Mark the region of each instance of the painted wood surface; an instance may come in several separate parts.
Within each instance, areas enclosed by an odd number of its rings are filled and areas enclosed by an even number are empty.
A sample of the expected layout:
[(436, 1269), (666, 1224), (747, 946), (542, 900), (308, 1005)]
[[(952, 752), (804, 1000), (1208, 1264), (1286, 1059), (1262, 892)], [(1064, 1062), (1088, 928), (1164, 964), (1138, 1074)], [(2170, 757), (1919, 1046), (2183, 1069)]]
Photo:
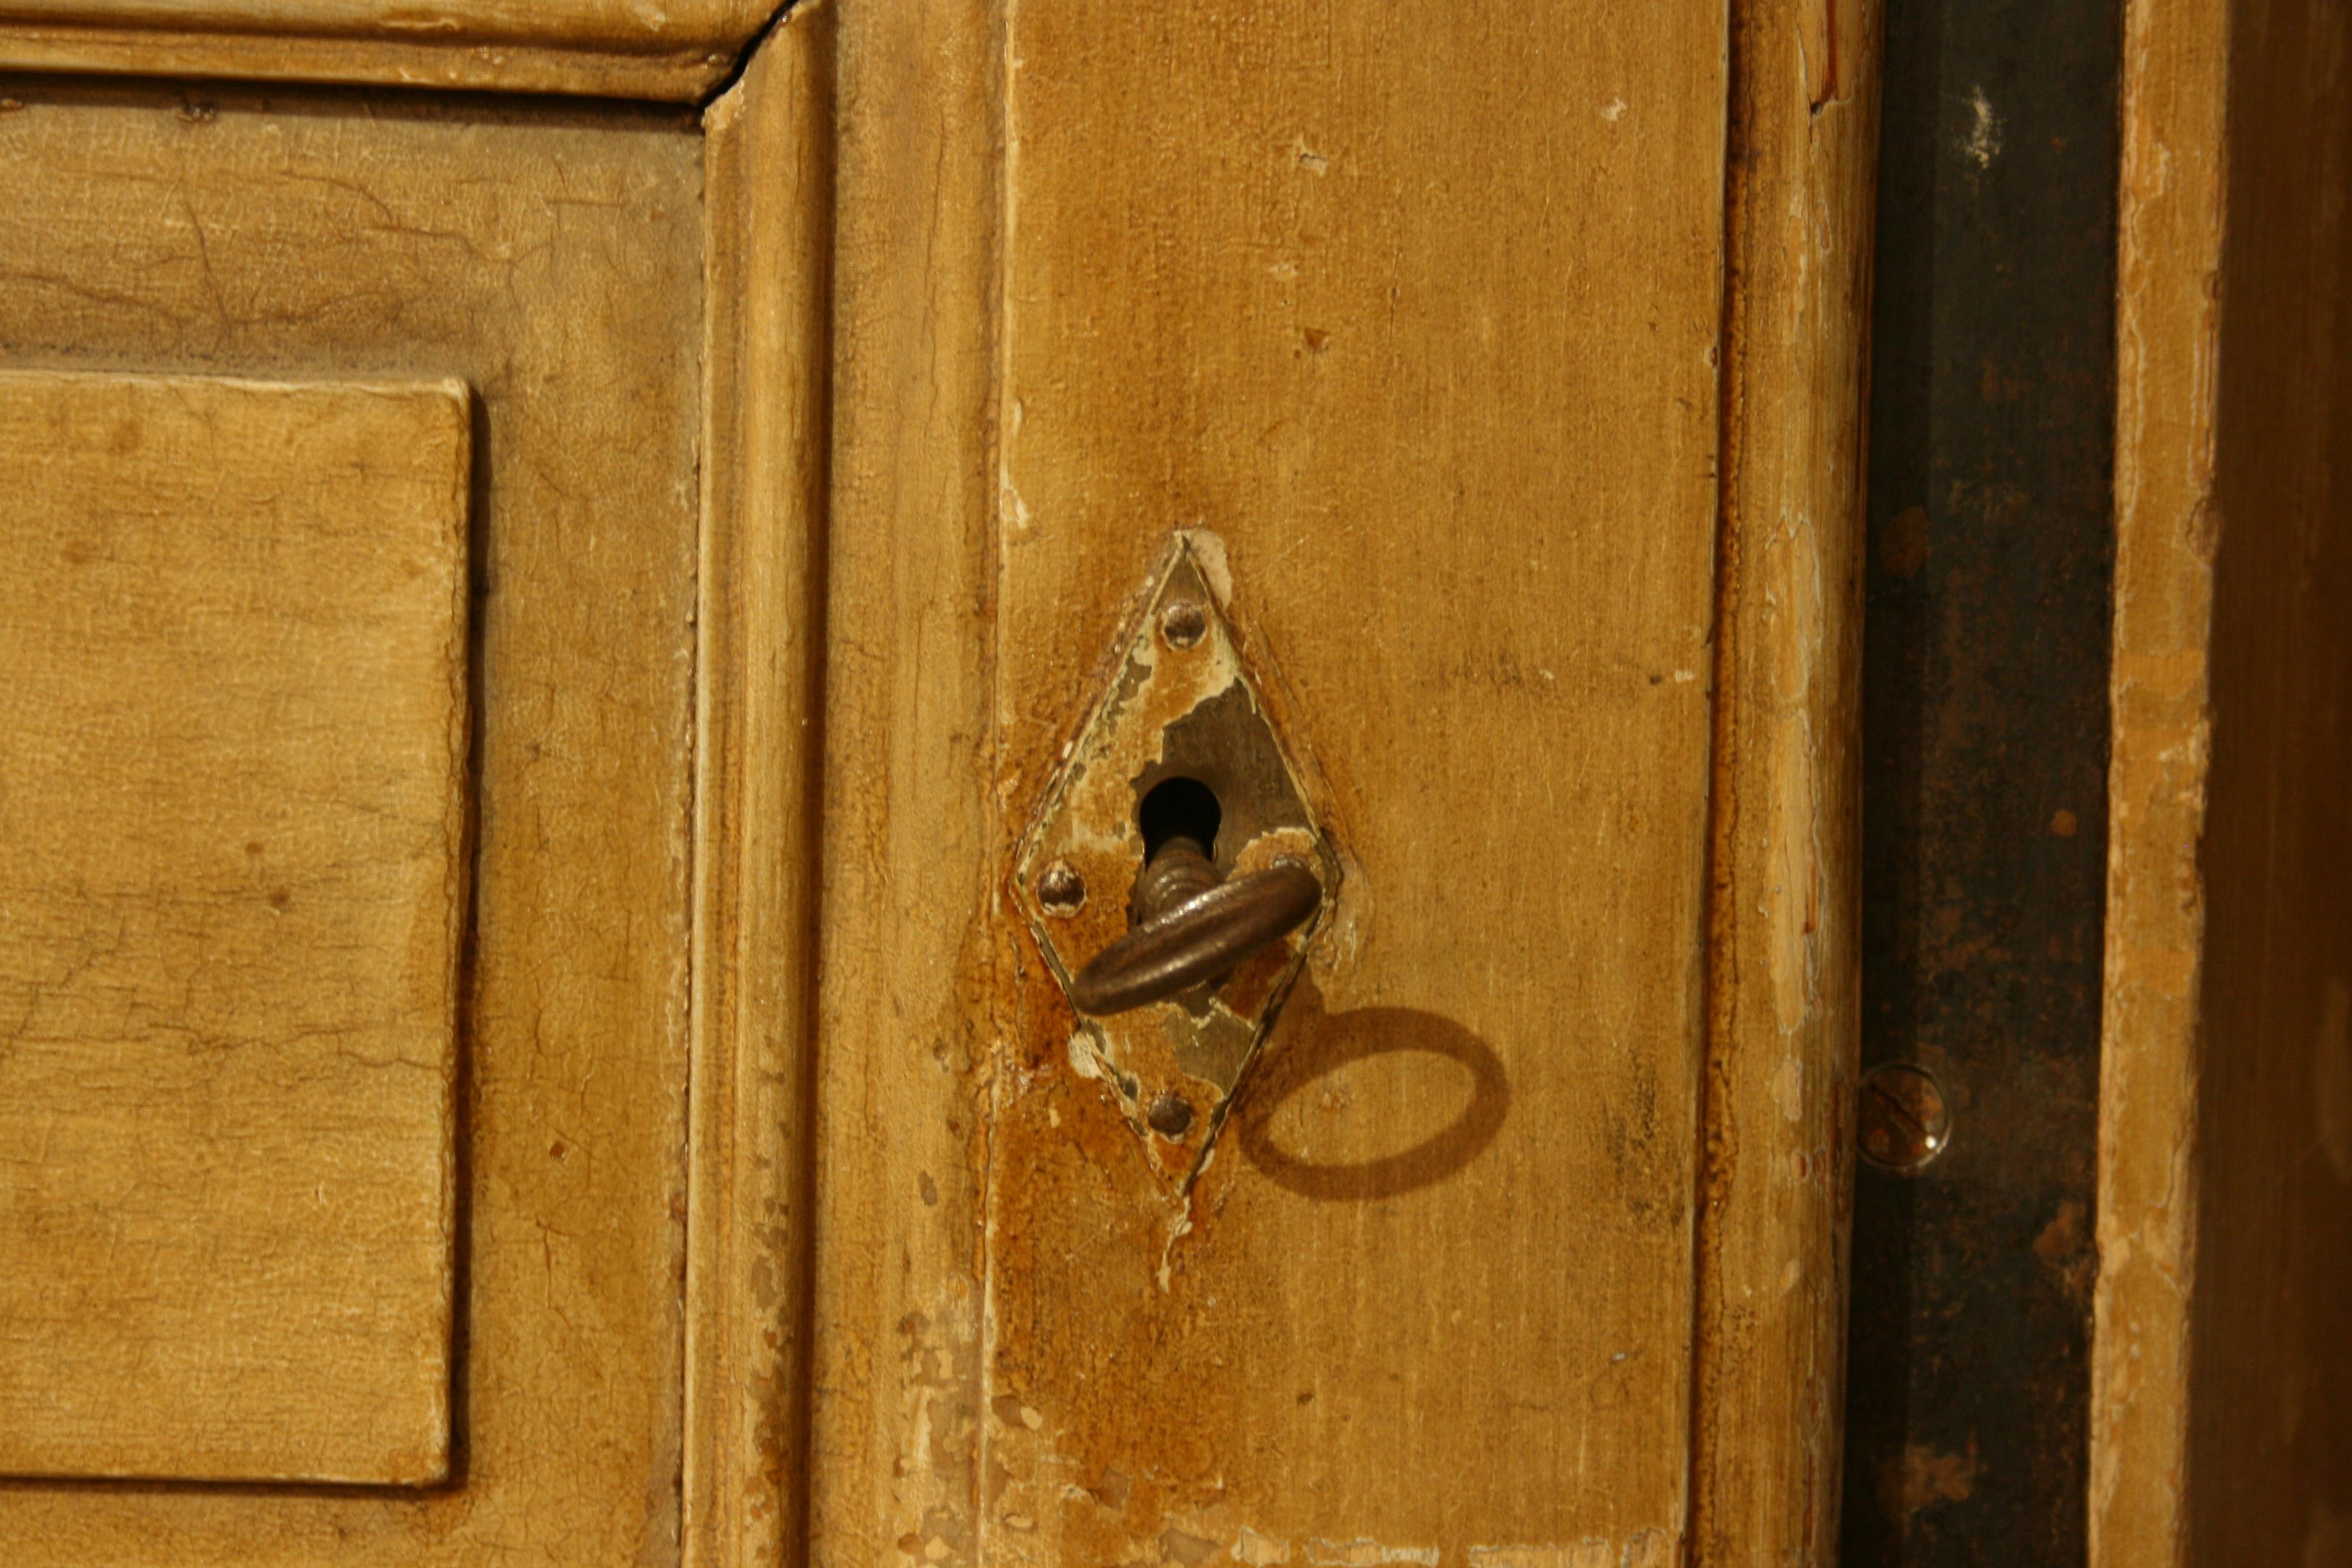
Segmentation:
[(2189, 1340), (2198, 1176), (2194, 1136), (2200, 1039), (2197, 1013), (2206, 912), (2199, 867), (2210, 737), (2210, 516), (2227, 5), (2198, 5), (2165, 10), (2135, 3), (2126, 7), (2123, 165), (2118, 247), (2116, 618), (2113, 658), (2110, 843), (2098, 1169), (2100, 1269), (2095, 1297), (2089, 1556), (2097, 1568), (2183, 1563)]
[(0, 374), (0, 478), (9, 570), (0, 576), (0, 785), (9, 843), (0, 890), (0, 1253), (16, 1261), (0, 1273), (0, 1474), (419, 1484), (446, 1475), (450, 1445), (456, 1010), (466, 890), (466, 573), (470, 427), (466, 389), (446, 384), (310, 385), (14, 371)]
[(1065, 1048), (1073, 1019), (1034, 953), (999, 939), (989, 1147), (976, 1558), (998, 1564), (1122, 1560), (1138, 1553), (1415, 1556), (1601, 1542), (1636, 1564), (1669, 1562), (1687, 1493), (1717, 438), (1726, 46), (1720, 8), (1234, 7), (1209, 25), (1111, 5), (1020, 7), (1007, 26), (992, 722), (1001, 838), (1033, 814), (1123, 606), (1174, 528), (1200, 530), (1284, 741), (1345, 868), (1307, 964), (1188, 1205), (1166, 1203)]
[(692, 689), (702, 331), (701, 144), (682, 116), (298, 94), (208, 96), (17, 81), (0, 133), (14, 199), (0, 210), (0, 357), (9, 363), (312, 380), (454, 378), (472, 386), (473, 882), (459, 1027), (457, 1347), (451, 1483), (404, 1494), (346, 1488), (195, 1488), (0, 1481), (0, 1555), (12, 1564), (355, 1564), (659, 1563), (677, 1555), (685, 1245)]
[(2242, 5), (2233, 16), (2211, 510), (2210, 745), (2202, 861), (2206, 902), (2199, 1098), (2196, 1287), (2190, 1333), (2189, 1559), (2196, 1564), (2352, 1562), (2352, 13), (2315, 0)]
[[(1687, 1549), (1697, 1416), (1714, 1561), (1825, 1561), (1835, 1493), (1836, 1328), (1852, 1031), (1850, 892), (1853, 538), (1869, 62), (1855, 19), (1757, 25), (1763, 174), (1727, 211), (1724, 18), (1700, 8), (1554, 16), (1302, 5), (1184, 19), (1104, 8), (843, 8), (816, 1120), (811, 1540), (820, 1562), (1666, 1563)], [(1191, 1203), (1171, 1205), (1124, 1121), (1069, 1065), (1067, 1006), (1020, 929), (1005, 886), (1011, 858), (1132, 595), (1176, 528), (1204, 530), (1223, 595), (1348, 866), (1337, 912)], [(1758, 322), (1733, 408), (1723, 405), (1727, 220), (1759, 260), (1734, 286)], [(1726, 779), (1749, 813), (1724, 885), (1705, 874)], [(1735, 596), (1717, 571), (1727, 505), (1751, 546)], [(1743, 476), (1724, 478), (1724, 429), (1751, 409)], [(1710, 931), (1743, 944), (1707, 1006)], [(1727, 656), (1712, 640), (1729, 605), (1750, 640)], [(1694, 1234), (1702, 1191), (1719, 1204), (1704, 1251)], [(1804, 51), (1835, 36), (1850, 76)]]
[(811, 1152), (806, 1104), (813, 1058), (812, 963), (817, 889), (815, 788), (822, 757), (813, 722), (822, 667), (830, 293), (833, 12), (814, 5), (777, 30), (739, 83), (706, 114), (706, 214), (709, 273), (698, 667), (695, 997), (688, 1303), (684, 1548), (688, 1563), (744, 1568), (795, 1561), (804, 1550)]
[[(72, 361), (462, 374), (481, 393), (480, 868), (467, 1125), (457, 1485), (426, 1497), (0, 1492), (0, 1516), (66, 1559), (265, 1551), (246, 1560), (643, 1559), (861, 1561), (1126, 1560), (1521, 1567), (1828, 1559), (1852, 939), (1836, 902), (1849, 857), (1854, 395), (1870, 57), (1863, 11), (1760, 17), (1689, 5), (1553, 16), (1299, 3), (1182, 19), (1118, 7), (846, 5), (789, 24), (695, 144), (681, 124), (607, 106), (570, 117), (415, 100), (244, 100), (45, 91), (0, 120), (53, 194), (0, 227), (19, 302), (0, 348)], [(1205, 1180), (1172, 1206), (1115, 1110), (1067, 1068), (1068, 1017), (1008, 901), (1010, 858), (1142, 570), (1181, 526), (1215, 545), (1215, 581), (1344, 858), (1348, 889)], [(694, 744), (694, 987), (686, 973), (688, 743)], [(176, 209), (127, 195), (165, 170)]]
[(1882, 7), (1845, 5), (1734, 6), (1721, 534), (1718, 554), (1707, 1060), (1704, 1103), (1690, 1560), (1706, 1565), (1834, 1562), (1838, 1531), (1859, 971), (1859, 733), (1864, 445)]
[(779, 0), (0, 0), (0, 66), (52, 70), (358, 82), (693, 100), (724, 81), (754, 36), (782, 5)]

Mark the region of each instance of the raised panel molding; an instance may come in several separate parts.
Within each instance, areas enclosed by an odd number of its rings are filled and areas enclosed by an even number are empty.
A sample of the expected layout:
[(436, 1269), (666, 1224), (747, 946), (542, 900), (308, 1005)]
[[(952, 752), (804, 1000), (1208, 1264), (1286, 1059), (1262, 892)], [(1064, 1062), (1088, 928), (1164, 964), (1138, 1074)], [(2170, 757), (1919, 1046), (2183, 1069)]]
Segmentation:
[(132, 74), (362, 82), (671, 100), (697, 100), (720, 83), (783, 0), (672, 0), (658, 5), (623, 0), (0, 0), (0, 67)]
[(0, 1272), (0, 1472), (26, 1475), (426, 1483), (448, 1469), (456, 1022), (465, 879), (467, 390), (455, 383), (292, 385), (197, 378), (0, 374), (0, 534), (12, 566), (0, 576), (0, 808), (8, 842), (0, 884), (0, 1254), (19, 1263)]

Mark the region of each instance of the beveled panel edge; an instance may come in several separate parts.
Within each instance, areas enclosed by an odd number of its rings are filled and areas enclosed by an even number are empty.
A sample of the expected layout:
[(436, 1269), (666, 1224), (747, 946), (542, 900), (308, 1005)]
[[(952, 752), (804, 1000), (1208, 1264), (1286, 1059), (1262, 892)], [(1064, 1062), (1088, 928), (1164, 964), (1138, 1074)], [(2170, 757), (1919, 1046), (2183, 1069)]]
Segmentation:
[[(0, 70), (384, 86), (451, 90), (491, 90), (680, 102), (698, 101), (730, 79), (747, 47), (782, 7), (784, 0), (710, 0), (701, 25), (639, 37), (616, 37), (578, 26), (575, 7), (552, 7), (545, 19), (498, 32), (451, 26), (437, 32), (384, 25), (361, 29), (329, 29), (299, 17), (278, 17), (274, 30), (260, 0), (220, 8), (251, 14), (234, 26), (207, 16), (188, 26), (0, 17)], [(470, 7), (455, 2), (441, 8), (457, 14)]]

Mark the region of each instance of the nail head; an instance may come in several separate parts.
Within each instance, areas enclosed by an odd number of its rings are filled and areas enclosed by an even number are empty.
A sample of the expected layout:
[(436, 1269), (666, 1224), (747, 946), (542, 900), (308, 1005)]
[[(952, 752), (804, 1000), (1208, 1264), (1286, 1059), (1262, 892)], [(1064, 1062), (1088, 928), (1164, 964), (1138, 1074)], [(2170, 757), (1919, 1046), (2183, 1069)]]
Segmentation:
[(1896, 1174), (1916, 1174), (1939, 1155), (1949, 1143), (1951, 1129), (1950, 1109), (1943, 1089), (1933, 1076), (1916, 1064), (1899, 1062), (1874, 1067), (1862, 1079), (1857, 1113), (1857, 1146), (1862, 1157), (1873, 1165)]

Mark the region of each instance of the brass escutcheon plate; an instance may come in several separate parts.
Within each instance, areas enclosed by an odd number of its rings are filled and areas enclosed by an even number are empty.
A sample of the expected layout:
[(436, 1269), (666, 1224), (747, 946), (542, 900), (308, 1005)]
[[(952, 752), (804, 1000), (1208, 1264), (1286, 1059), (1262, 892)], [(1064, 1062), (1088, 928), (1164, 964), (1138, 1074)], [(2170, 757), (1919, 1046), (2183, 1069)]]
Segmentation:
[[(1186, 535), (1180, 534), (1121, 636), (1125, 656), (1071, 747), (1016, 857), (1015, 897), (1066, 998), (1073, 974), (1129, 929), (1129, 900), (1146, 857), (1140, 804), (1153, 789), (1170, 779), (1194, 779), (1214, 795), (1220, 813), (1212, 859), (1226, 880), (1266, 868), (1283, 856), (1303, 858), (1323, 886), (1326, 911), (1339, 882), (1338, 864), (1264, 706), (1229, 622)], [(1180, 1192), (1194, 1179), (1321, 921), (1320, 917), (1258, 951), (1219, 982), (1106, 1017), (1077, 1013), (1068, 1051), (1074, 1069), (1106, 1083), (1160, 1178)]]

